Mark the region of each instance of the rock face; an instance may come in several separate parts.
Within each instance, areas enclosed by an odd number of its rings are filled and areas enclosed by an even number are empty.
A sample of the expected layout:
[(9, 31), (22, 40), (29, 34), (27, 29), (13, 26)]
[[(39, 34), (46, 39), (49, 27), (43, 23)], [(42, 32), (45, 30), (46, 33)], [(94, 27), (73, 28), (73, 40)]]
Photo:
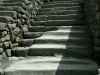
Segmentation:
[(84, 10), (86, 17), (87, 25), (88, 25), (92, 35), (94, 43), (94, 49), (96, 57), (96, 59), (98, 59), (100, 54), (100, 50), (99, 52), (100, 48), (99, 50), (100, 44), (100, 40), (99, 42), (100, 38), (100, 1), (98, 0), (83, 0), (84, 2)]

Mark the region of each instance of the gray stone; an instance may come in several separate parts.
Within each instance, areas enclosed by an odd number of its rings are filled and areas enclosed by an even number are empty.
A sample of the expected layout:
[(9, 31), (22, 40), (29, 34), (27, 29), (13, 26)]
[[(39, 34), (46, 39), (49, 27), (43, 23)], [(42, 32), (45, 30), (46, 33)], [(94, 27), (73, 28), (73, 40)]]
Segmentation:
[(24, 38), (37, 38), (42, 36), (43, 32), (28, 32), (24, 34)]
[(3, 48), (0, 48), (0, 56), (3, 52)]
[(95, 38), (94, 41), (94, 45), (99, 46), (100, 46), (100, 39)]
[(17, 17), (17, 12), (13, 11), (0, 11), (0, 16), (6, 16), (13, 17), (15, 20)]
[(2, 68), (0, 68), (0, 75), (3, 75), (4, 73)]
[(10, 23), (8, 22), (13, 23), (14, 23), (14, 19), (13, 21), (12, 17), (2, 16), (0, 16), (0, 22), (6, 23)]
[(4, 42), (3, 45), (4, 49), (5, 47), (6, 49), (11, 47), (11, 42)]
[(7, 24), (5, 23), (0, 23), (0, 31), (2, 31), (6, 30), (6, 28)]
[(16, 56), (28, 56), (29, 54), (29, 48), (27, 47), (17, 47), (16, 46), (15, 51)]
[(2, 60), (2, 55), (0, 55), (0, 63)]
[(33, 19), (36, 21), (46, 21), (48, 16), (44, 15), (40, 15), (42, 16), (37, 16)]
[[(55, 75), (58, 73), (58, 75), (62, 75), (61, 74), (63, 75), (67, 72), (68, 75), (74, 75), (72, 74), (79, 75), (81, 74), (79, 73), (83, 73), (80, 75), (89, 75), (93, 74), (97, 75), (98, 73), (98, 68), (97, 64), (93, 61), (85, 59), (79, 59), (67, 58), (63, 58), (63, 60), (61, 56), (61, 58), (59, 57), (60, 58), (56, 57), (39, 57), (41, 58), (37, 57), (32, 57), (34, 58), (28, 58), (17, 62), (10, 65), (10, 67), (6, 68), (5, 71), (5, 75), (13, 75), (17, 74), (21, 75), (19, 74), (24, 75), (22, 74), (30, 75), (34, 75), (32, 74), (37, 75), (41, 75), (39, 74), (44, 75), (52, 75), (50, 74)], [(69, 64), (69, 63), (67, 65), (67, 61), (68, 62), (73, 62)], [(62, 64), (58, 64), (62, 62), (63, 62)], [(56, 72), (59, 71), (61, 72)]]
[(100, 30), (96, 30), (95, 35), (95, 37), (100, 38)]
[(31, 46), (33, 43), (33, 39), (23, 39), (19, 41), (20, 46)]
[(19, 36), (22, 32), (21, 29), (17, 27), (17, 29), (16, 27), (13, 31), (13, 33), (15, 36)]
[(3, 43), (0, 43), (0, 48), (2, 48), (3, 47)]
[(27, 4), (29, 3), (28, 0), (7, 0), (3, 2), (7, 3), (18, 2), (23, 2)]
[(7, 35), (7, 31), (3, 31), (2, 33), (2, 37), (5, 37)]
[(7, 49), (5, 53), (6, 53), (7, 57), (11, 57), (11, 49)]
[(26, 7), (25, 3), (20, 2), (16, 2), (14, 3), (1, 3), (0, 6), (19, 6), (25, 8), (26, 8)]
[(100, 53), (100, 47), (95, 46), (94, 49), (96, 53)]
[(15, 29), (17, 26), (17, 24), (11, 24), (12, 29)]
[(24, 60), (26, 58), (24, 57), (9, 57), (8, 60), (11, 61), (15, 61)]
[(18, 6), (3, 6), (5, 7), (1, 6), (0, 7), (0, 11), (15, 11), (21, 13), (25, 13), (25, 11), (22, 7)]
[(3, 42), (8, 41), (10, 41), (10, 35), (8, 33), (5, 37), (1, 38), (2, 43)]

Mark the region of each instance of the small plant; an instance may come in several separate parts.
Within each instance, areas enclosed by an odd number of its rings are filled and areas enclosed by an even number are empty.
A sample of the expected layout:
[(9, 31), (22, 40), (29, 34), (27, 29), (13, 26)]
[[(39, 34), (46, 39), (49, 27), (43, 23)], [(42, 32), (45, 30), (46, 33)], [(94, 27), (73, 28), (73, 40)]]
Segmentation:
[(7, 59), (7, 58), (4, 52), (2, 55), (2, 57), (1, 61), (6, 61)]

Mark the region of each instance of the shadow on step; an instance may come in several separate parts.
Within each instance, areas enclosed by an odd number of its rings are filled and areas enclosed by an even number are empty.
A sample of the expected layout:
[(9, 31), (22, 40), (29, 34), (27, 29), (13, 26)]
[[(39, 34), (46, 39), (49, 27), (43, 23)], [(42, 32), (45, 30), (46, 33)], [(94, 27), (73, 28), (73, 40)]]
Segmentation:
[[(55, 75), (97, 75), (98, 73), (98, 68), (97, 64), (93, 61), (90, 60), (91, 56), (93, 57), (94, 56), (93, 45), (92, 47), (93, 43), (92, 41), (82, 40), (80, 41), (82, 42), (78, 42), (78, 41), (75, 43), (81, 43), (77, 45), (79, 46), (74, 47), (76, 46), (74, 45), (73, 47), (73, 43), (72, 40), (68, 39), (69, 40), (65, 43), (69, 43), (72, 42), (72, 44), (70, 44), (70, 48), (67, 48), (68, 47), (67, 45), (69, 44), (66, 44), (66, 50), (65, 49), (62, 56), (62, 60), (60, 62)], [(75, 27), (71, 27), (71, 32), (70, 30), (69, 38), (73, 38), (71, 37), (75, 38), (73, 39), (78, 38), (82, 39), (86, 38), (91, 39), (90, 35), (91, 36), (88, 32), (88, 28), (85, 26), (77, 27), (73, 26)], [(78, 31), (85, 32), (87, 33), (83, 35), (81, 34), (83, 33), (76, 34), (76, 35), (74, 34), (80, 32)], [(60, 52), (58, 52), (58, 56), (61, 56)], [(88, 43), (90, 43), (90, 45), (89, 45), (85, 46), (87, 45), (84, 45)], [(90, 37), (85, 36), (87, 35)], [(72, 36), (74, 35), (75, 37)]]

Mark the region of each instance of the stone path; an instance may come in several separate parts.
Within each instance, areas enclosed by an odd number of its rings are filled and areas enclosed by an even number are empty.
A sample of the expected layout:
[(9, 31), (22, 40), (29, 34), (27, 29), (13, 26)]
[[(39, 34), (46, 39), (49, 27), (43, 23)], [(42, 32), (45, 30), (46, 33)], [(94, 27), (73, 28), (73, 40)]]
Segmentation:
[(31, 26), (28, 26), (29, 32), (25, 32), (23, 38), (24, 39), (19, 40), (20, 47), (13, 48), (13, 51), (15, 51), (15, 55), (19, 57), (22, 56), (24, 57), (31, 56), (23, 60), (16, 62), (12, 64), (4, 70), (5, 74), (3, 75), (66, 75), (64, 74), (73, 75), (97, 75), (98, 73), (98, 67), (96, 63), (94, 61), (90, 60), (90, 58), (93, 53), (93, 44), (90, 33), (88, 28), (89, 27), (85, 25), (85, 17), (83, 11), (81, 0), (70, 0), (64, 1), (58, 0), (60, 1), (48, 2), (42, 5), (42, 8), (39, 13), (38, 11), (36, 18), (35, 16), (35, 21), (31, 21)]

